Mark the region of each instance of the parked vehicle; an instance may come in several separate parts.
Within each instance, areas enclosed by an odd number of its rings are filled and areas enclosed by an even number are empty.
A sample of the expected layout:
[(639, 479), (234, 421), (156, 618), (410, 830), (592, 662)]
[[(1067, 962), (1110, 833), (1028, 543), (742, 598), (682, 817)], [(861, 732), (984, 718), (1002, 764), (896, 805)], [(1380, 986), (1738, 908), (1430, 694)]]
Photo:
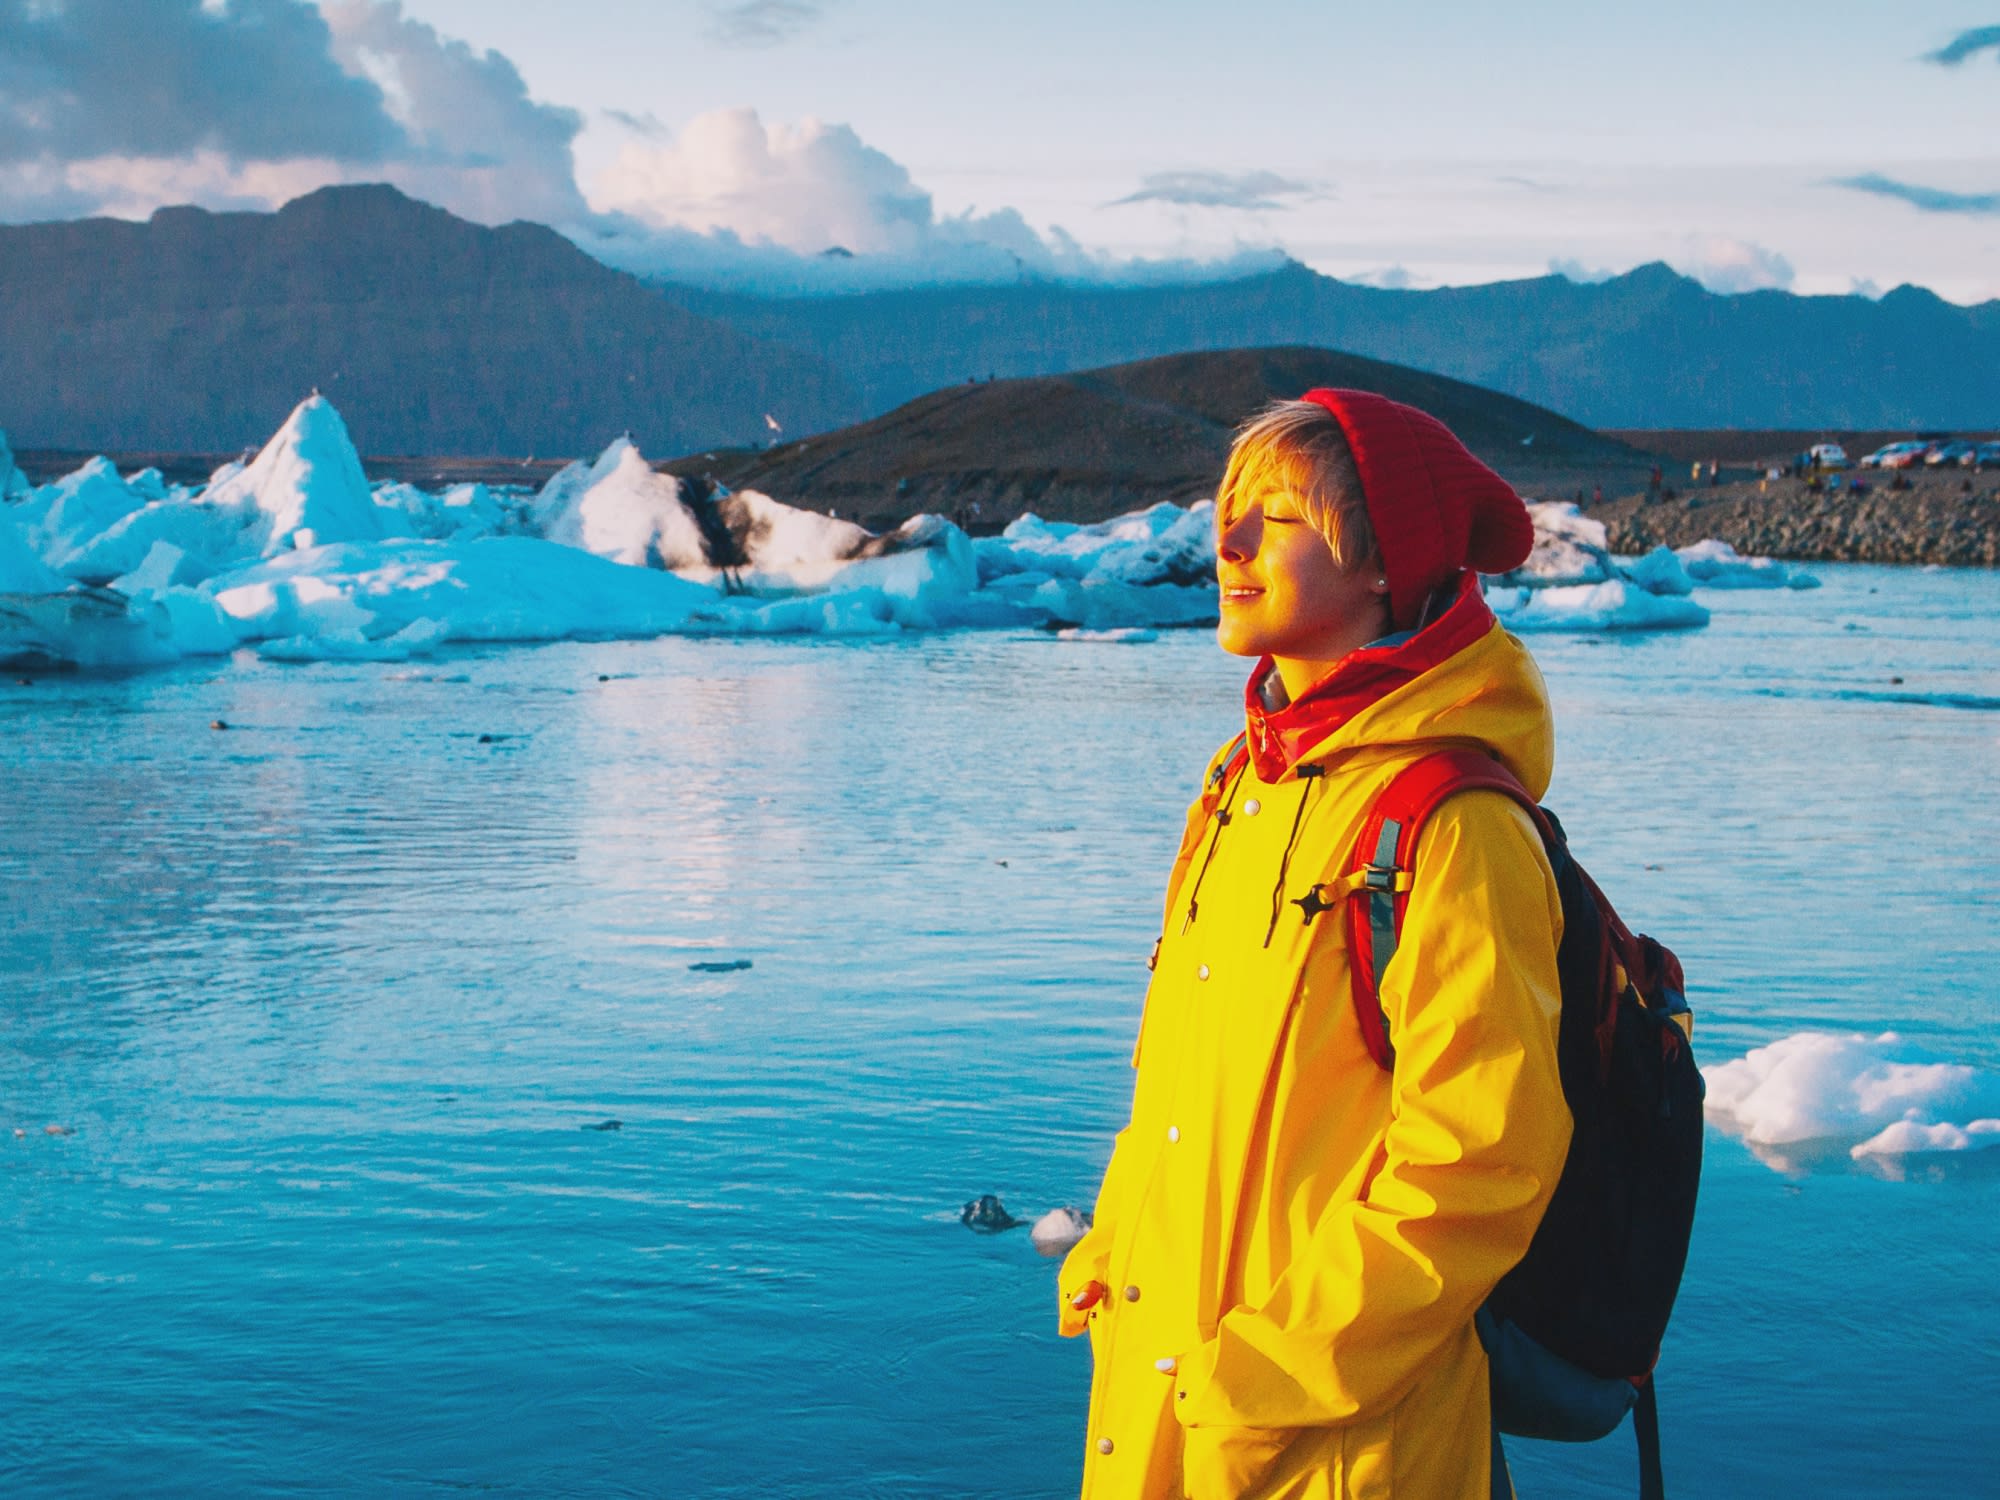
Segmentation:
[(1848, 465), (1849, 461), (1844, 449), (1839, 443), (1823, 443), (1812, 446), (1808, 452), (1808, 459), (1813, 466), (1823, 469), (1845, 469)]
[(1972, 463), (1978, 468), (2000, 467), (2000, 441), (1986, 441), (1977, 445)]
[[(1859, 461), (1862, 468), (1896, 468), (1921, 459), (1929, 445), (1920, 441), (1900, 441), (1891, 443), (1865, 456)], [(1898, 463), (1891, 460), (1903, 460)]]
[(1925, 464), (1930, 467), (1954, 466), (1971, 463), (1977, 445), (1964, 441), (1949, 441), (1935, 446), (1924, 458)]

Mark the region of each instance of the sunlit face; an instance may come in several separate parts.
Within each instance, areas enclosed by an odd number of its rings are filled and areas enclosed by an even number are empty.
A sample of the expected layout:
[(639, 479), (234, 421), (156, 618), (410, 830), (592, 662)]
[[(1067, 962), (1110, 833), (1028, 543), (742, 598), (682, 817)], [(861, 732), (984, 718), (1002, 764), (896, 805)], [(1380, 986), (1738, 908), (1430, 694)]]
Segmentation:
[(1221, 605), (1218, 642), (1226, 652), (1247, 657), (1273, 656), (1294, 696), (1301, 690), (1294, 676), (1310, 681), (1316, 671), (1384, 634), (1389, 627), (1385, 585), (1374, 565), (1347, 572), (1339, 566), (1324, 536), (1309, 522), (1301, 498), (1288, 488), (1272, 486), (1239, 499), (1219, 525), (1217, 550)]

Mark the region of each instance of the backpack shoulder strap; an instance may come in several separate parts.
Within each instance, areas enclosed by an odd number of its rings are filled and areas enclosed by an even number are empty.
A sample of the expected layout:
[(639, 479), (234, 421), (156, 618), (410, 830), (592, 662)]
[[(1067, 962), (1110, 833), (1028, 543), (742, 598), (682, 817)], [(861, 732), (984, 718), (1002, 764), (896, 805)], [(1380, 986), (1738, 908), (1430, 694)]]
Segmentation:
[(1546, 818), (1531, 795), (1501, 762), (1484, 751), (1469, 748), (1441, 751), (1417, 760), (1398, 772), (1376, 801), (1364, 823), (1348, 864), (1347, 918), (1353, 997), (1357, 1019), (1370, 1056), (1385, 1070), (1393, 1068), (1394, 1052), (1380, 995), (1381, 981), (1394, 955), (1412, 881), (1416, 843), (1426, 821), (1445, 799), (1461, 791), (1484, 788), (1507, 796), (1527, 811), (1546, 840), (1549, 836)]

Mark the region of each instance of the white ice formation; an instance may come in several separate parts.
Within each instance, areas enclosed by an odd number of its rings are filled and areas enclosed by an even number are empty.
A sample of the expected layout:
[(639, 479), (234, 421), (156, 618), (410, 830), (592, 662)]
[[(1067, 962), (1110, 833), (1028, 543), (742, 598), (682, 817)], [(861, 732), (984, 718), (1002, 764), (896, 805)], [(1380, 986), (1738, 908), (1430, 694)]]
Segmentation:
[[(399, 482), (369, 486), (343, 420), (318, 394), (301, 403), (253, 460), (225, 465), (199, 487), (169, 486), (155, 469), (123, 477), (103, 458), (41, 488), (27, 488), (0, 441), (0, 659), (32, 657), (92, 666), (141, 665), (250, 646), (276, 658), (405, 659), (456, 641), (521, 641), (682, 633), (866, 635), (956, 627), (1036, 628), (1075, 643), (1146, 642), (1160, 629), (1215, 621), (1213, 504), (1159, 505), (1088, 526), (1021, 516), (1000, 536), (973, 540), (939, 516), (919, 515), (887, 534), (754, 492), (657, 472), (629, 438), (560, 471), (538, 491), (466, 483), (435, 492)], [(1705, 624), (1708, 612), (1687, 597), (1696, 581), (1744, 577), (1767, 583), (1783, 565), (1737, 558), (1718, 544), (1621, 562), (1605, 550), (1603, 528), (1569, 506), (1536, 506), (1536, 555), (1489, 591), (1496, 612), (1514, 630), (1657, 630)]]
[(1042, 1255), (1052, 1257), (1066, 1254), (1091, 1228), (1091, 1217), (1074, 1207), (1063, 1206), (1053, 1209), (1042, 1215), (1031, 1225), (1030, 1236), (1035, 1249)]
[(1676, 555), (1688, 574), (1699, 586), (1718, 589), (1817, 588), (1820, 580), (1807, 570), (1769, 558), (1745, 558), (1725, 541), (1707, 539), (1676, 550)]
[(1706, 1070), (1706, 1110), (1711, 1119), (1754, 1146), (1777, 1149), (1830, 1144), (1858, 1160), (2000, 1147), (2000, 1076), (1943, 1059), (1892, 1031), (1874, 1035), (1810, 1031), (1797, 1033)]

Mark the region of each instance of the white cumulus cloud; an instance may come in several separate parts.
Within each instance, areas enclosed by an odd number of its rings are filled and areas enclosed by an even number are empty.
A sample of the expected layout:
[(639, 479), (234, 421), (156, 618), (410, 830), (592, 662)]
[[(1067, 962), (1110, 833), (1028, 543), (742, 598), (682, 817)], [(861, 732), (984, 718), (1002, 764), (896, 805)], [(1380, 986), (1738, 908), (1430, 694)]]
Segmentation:
[(1670, 261), (1676, 269), (1700, 282), (1708, 290), (1726, 295), (1762, 290), (1789, 290), (1796, 278), (1794, 267), (1784, 255), (1748, 241), (1722, 235), (1692, 236)]

